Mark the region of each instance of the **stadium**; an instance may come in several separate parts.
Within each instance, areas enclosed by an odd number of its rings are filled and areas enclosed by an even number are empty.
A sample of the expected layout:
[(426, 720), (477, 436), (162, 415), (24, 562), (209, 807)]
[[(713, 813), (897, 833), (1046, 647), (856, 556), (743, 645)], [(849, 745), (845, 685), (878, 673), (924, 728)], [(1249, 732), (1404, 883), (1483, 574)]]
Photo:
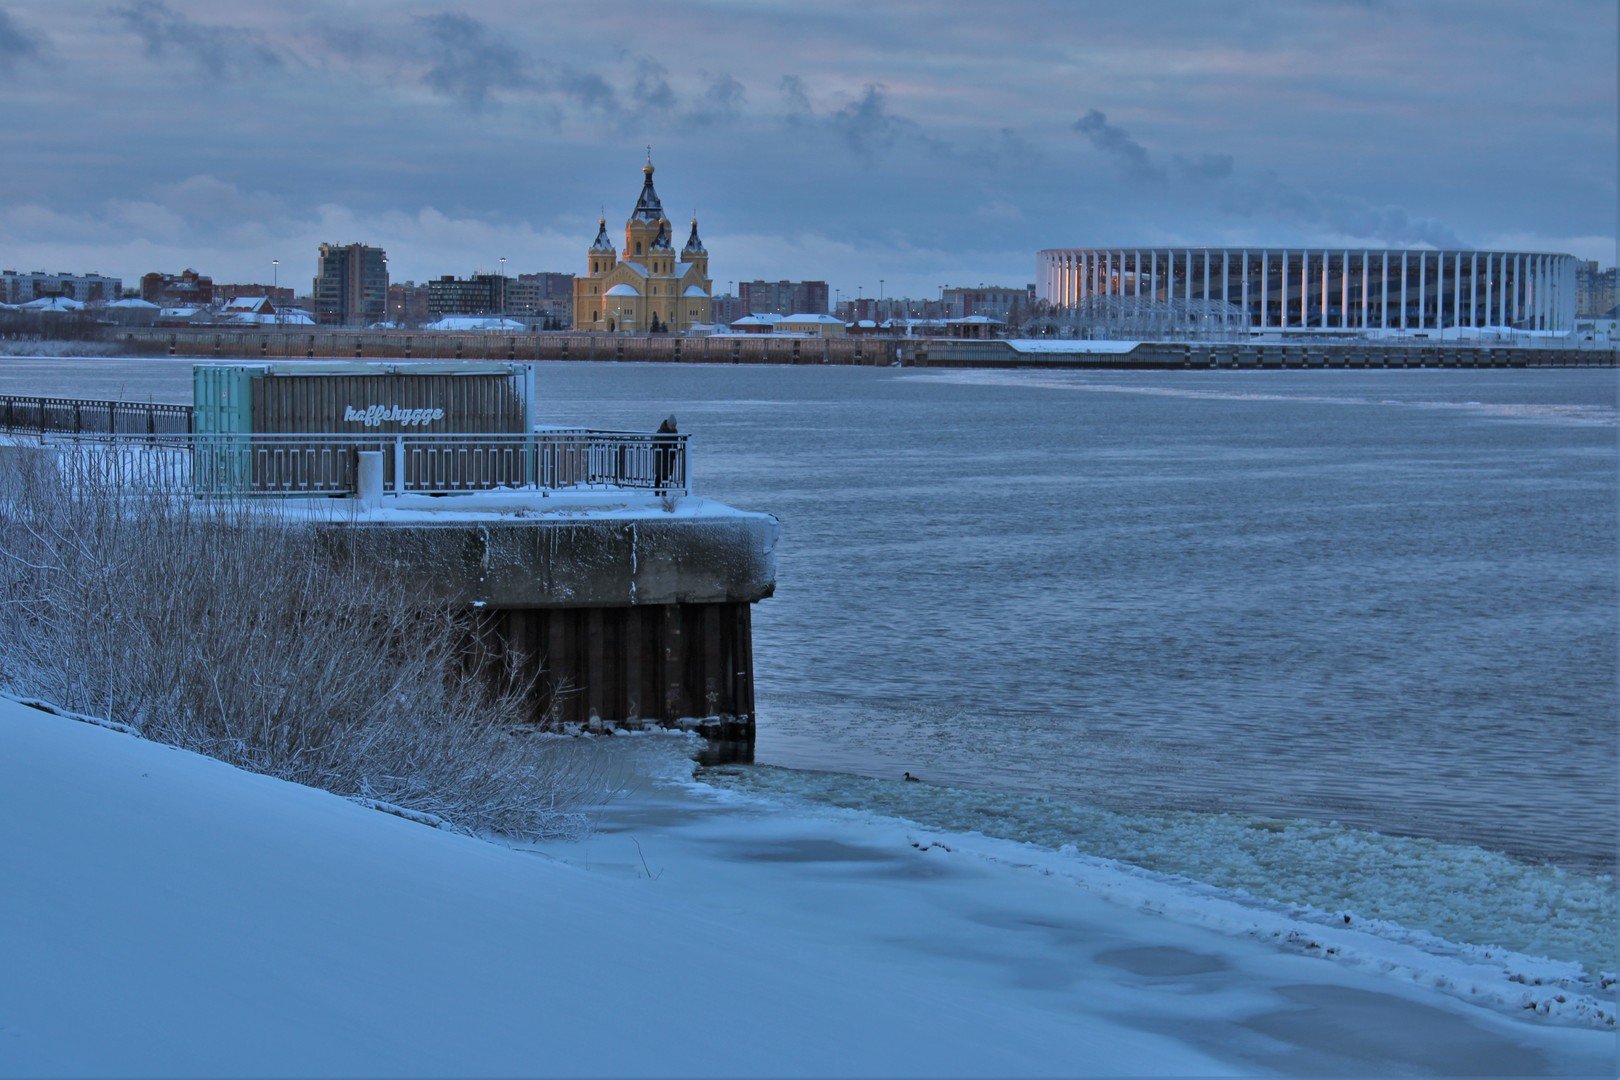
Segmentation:
[(1464, 337), (1468, 328), (1569, 333), (1576, 327), (1576, 258), (1568, 254), (1490, 250), (1125, 247), (1044, 249), (1038, 253), (1037, 296), (1058, 313), (1088, 312), (1110, 318), (1148, 321), (1167, 311), (1172, 319), (1253, 332), (1352, 334), (1379, 333)]

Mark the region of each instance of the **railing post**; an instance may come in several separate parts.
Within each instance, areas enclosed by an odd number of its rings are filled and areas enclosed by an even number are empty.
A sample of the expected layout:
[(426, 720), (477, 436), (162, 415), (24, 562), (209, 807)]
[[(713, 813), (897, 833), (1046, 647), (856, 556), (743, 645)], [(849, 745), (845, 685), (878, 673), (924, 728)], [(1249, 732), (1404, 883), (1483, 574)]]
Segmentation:
[(395, 435), (393, 451), (394, 457), (394, 489), (396, 495), (403, 495), (406, 490), (405, 468), (406, 460), (403, 435)]

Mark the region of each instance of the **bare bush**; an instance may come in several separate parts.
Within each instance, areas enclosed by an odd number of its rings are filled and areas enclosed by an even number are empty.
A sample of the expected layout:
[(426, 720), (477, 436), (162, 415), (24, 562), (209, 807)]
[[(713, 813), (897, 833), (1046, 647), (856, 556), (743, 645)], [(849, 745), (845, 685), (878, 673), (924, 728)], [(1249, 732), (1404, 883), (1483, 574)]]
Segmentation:
[(137, 489), (105, 483), (93, 446), (30, 454), (12, 450), (0, 472), (0, 687), (128, 725), (143, 735), (283, 779), (435, 815), (464, 829), (530, 836), (577, 830), (582, 807), (605, 792), (587, 759), (527, 726), (526, 686), (511, 676), (492, 680), (465, 614), (436, 602), (389, 570), (386, 531), (340, 527), (295, 516), (270, 499), (200, 500), (164, 484)]

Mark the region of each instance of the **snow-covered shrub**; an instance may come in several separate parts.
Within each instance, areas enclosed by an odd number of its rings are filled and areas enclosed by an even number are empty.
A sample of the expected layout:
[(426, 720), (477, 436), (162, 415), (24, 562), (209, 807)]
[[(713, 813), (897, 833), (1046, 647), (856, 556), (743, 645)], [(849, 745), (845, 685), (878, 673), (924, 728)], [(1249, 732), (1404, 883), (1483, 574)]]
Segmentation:
[(430, 600), (389, 569), (386, 531), (313, 524), (280, 511), (274, 499), (199, 500), (171, 486), (115, 487), (101, 480), (93, 447), (50, 455), (10, 452), (0, 463), (0, 688), (129, 725), (148, 737), (285, 779), (429, 813), (471, 830), (517, 835), (555, 834), (579, 828), (582, 807), (603, 794), (604, 784), (577, 747), (532, 734), (523, 685), (513, 677), (491, 679), (467, 614)]

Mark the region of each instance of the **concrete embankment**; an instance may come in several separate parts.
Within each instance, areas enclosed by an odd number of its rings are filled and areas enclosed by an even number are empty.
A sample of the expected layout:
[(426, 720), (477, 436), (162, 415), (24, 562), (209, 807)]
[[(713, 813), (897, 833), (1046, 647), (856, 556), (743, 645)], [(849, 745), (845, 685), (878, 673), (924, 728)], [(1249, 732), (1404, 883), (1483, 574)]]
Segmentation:
[(456, 333), (322, 329), (306, 330), (189, 328), (117, 330), (110, 342), (136, 353), (224, 359), (355, 359), (829, 364), (875, 366), (1163, 369), (1223, 369), (1530, 367), (1615, 366), (1620, 350), (1573, 343), (1530, 344), (1412, 341), (1074, 342), (1043, 340), (1034, 343), (869, 337), (791, 338), (771, 335), (704, 337), (569, 333)]

